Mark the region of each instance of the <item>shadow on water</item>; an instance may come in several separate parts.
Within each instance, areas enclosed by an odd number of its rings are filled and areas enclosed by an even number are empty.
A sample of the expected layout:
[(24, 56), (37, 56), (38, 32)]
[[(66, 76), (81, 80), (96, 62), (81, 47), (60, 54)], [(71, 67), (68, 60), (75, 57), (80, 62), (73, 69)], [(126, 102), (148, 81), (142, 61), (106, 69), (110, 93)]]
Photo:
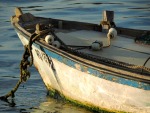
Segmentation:
[(150, 9), (150, 7), (135, 7), (133, 8), (127, 8), (129, 9), (133, 9), (137, 10), (146, 9), (146, 10)]
[(2, 99), (0, 96), (0, 101), (2, 101), (6, 103), (8, 103), (4, 105), (11, 107), (15, 107), (16, 104), (13, 98), (9, 99), (10, 100), (6, 99)]
[(22, 9), (34, 9), (32, 8), (44, 7), (42, 6), (28, 6), (26, 7), (19, 7)]
[(81, 4), (85, 5), (89, 4), (96, 5), (109, 4), (124, 4), (122, 3), (114, 3), (108, 2), (110, 3), (100, 2), (91, 2), (85, 3), (75, 2), (77, 3), (72, 3), (68, 5), (76, 5)]

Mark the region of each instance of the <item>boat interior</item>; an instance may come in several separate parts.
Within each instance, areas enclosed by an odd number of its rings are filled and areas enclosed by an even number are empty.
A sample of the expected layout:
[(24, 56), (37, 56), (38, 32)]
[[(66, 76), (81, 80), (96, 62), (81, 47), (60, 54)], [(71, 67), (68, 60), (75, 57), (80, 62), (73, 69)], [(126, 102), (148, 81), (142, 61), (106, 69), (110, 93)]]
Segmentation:
[[(18, 21), (18, 24), (31, 34), (33, 34), (36, 30), (36, 23), (47, 26), (48, 25), (53, 26), (54, 32), (57, 37), (68, 47), (78, 52), (86, 54), (90, 56), (94, 56), (96, 58), (100, 57), (103, 58), (107, 58), (110, 60), (117, 61), (121, 62), (138, 66), (143, 66), (149, 68), (150, 68), (150, 46), (149, 44), (137, 43), (135, 42), (135, 38), (138, 36), (142, 35), (143, 31), (134, 30), (130, 29), (126, 29), (117, 27), (112, 30), (116, 29), (116, 32), (112, 35), (108, 36), (109, 34), (109, 30), (111, 29), (104, 29), (102, 25), (98, 25), (94, 24), (79, 22), (61, 20), (48, 18), (36, 17), (29, 13), (27, 13), (23, 14), (23, 13), (18, 11), (16, 14), (15, 21)], [(46, 35), (45, 35), (39, 39), (45, 41), (45, 45), (50, 43), (46, 43), (45, 39)], [(56, 39), (52, 40), (56, 42)], [(52, 43), (49, 45), (53, 45)], [(59, 44), (59, 46), (63, 45)], [(61, 49), (61, 47), (58, 47), (59, 48)], [(51, 35), (51, 33), (48, 34)], [(40, 28), (43, 29), (45, 28)]]

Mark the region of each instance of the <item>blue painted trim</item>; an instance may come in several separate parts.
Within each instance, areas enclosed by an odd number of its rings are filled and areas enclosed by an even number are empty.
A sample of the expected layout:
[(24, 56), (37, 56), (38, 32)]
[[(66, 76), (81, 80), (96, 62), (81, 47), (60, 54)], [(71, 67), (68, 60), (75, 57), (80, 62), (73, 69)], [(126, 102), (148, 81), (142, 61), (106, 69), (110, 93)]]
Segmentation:
[[(124, 78), (113, 75), (111, 75), (107, 73), (103, 73), (90, 67), (86, 67), (65, 57), (59, 55), (53, 52), (48, 50), (49, 49), (43, 48), (44, 51), (48, 56), (58, 60), (59, 61), (69, 66), (70, 67), (74, 68), (76, 69), (75, 65), (77, 64), (80, 65), (80, 70), (83, 72), (85, 72), (100, 78), (114, 82), (125, 85), (131, 86), (137, 88), (146, 90), (150, 90), (150, 84), (137, 81)], [(39, 49), (41, 48), (36, 44), (33, 45), (35, 46)]]

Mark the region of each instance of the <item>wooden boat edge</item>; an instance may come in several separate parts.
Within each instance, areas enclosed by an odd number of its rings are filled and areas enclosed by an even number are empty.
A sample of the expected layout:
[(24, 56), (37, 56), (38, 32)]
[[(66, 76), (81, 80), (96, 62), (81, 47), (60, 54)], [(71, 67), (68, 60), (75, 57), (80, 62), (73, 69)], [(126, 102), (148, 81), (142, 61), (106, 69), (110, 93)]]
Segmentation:
[[(119, 69), (104, 65), (94, 62), (82, 58), (71, 54), (56, 48), (50, 45), (46, 44), (41, 41), (36, 41), (36, 43), (44, 45), (45, 48), (46, 46), (46, 48), (51, 50), (49, 51), (54, 51), (54, 49), (56, 53), (62, 55), (69, 55), (70, 59), (72, 57), (74, 59), (78, 59), (79, 62), (79, 58), (85, 66), (85, 64), (86, 64), (96, 68), (97, 69), (101, 68), (102, 66), (104, 70), (105, 69), (109, 69), (107, 70), (113, 72), (117, 74), (118, 73), (118, 75), (121, 74), (126, 75), (121, 77), (123, 77), (130, 78), (130, 80), (133, 76), (134, 80), (137, 79), (140, 81), (145, 81), (146, 83), (150, 83), (150, 77), (148, 75), (144, 76), (146, 75), (142, 75), (139, 73), (140, 74), (136, 73), (130, 72), (127, 70), (123, 70)], [(29, 37), (32, 35), (24, 29), (17, 23), (15, 23), (12, 21), (13, 26), (19, 30), (19, 31), (23, 33)], [(141, 33), (145, 32), (145, 30), (134, 30), (136, 31)], [(127, 28), (120, 28), (126, 31), (127, 29)], [(81, 23), (86, 24), (88, 23), (79, 22), (81, 25)], [(94, 25), (94, 26), (97, 24), (91, 24), (89, 25)], [(60, 19), (54, 19), (55, 21)], [(134, 29), (128, 29), (128, 30), (132, 30)], [(44, 17), (39, 17), (42, 18)], [(73, 22), (75, 21), (70, 21)], [(70, 22), (69, 20), (68, 22)], [(121, 72), (119, 73), (117, 72)], [(63, 54), (60, 54), (61, 53)], [(86, 62), (83, 62), (84, 61)]]

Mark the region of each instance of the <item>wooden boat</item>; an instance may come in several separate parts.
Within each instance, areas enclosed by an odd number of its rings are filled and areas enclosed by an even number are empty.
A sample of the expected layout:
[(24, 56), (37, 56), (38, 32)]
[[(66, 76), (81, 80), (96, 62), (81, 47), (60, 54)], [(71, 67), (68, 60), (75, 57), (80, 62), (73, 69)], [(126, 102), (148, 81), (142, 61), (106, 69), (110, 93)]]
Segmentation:
[[(150, 111), (150, 48), (149, 44), (136, 43), (140, 41), (135, 37), (149, 36), (150, 31), (130, 29), (126, 28), (116, 27), (113, 21), (113, 11), (105, 11), (103, 20), (100, 25), (93, 24), (87, 23), (63, 20), (49, 18), (37, 17), (29, 13), (23, 13), (20, 8), (15, 8), (15, 15), (11, 17), (11, 22), (24, 46), (29, 44), (31, 37), (38, 35), (38, 38), (33, 42), (32, 46), (33, 62), (40, 74), (49, 92), (54, 95), (59, 93), (63, 97), (69, 101), (74, 102), (83, 106), (91, 108), (98, 111), (103, 109), (108, 111), (117, 112), (130, 112), (145, 113)], [(142, 35), (142, 34), (146, 32), (146, 35)]]

